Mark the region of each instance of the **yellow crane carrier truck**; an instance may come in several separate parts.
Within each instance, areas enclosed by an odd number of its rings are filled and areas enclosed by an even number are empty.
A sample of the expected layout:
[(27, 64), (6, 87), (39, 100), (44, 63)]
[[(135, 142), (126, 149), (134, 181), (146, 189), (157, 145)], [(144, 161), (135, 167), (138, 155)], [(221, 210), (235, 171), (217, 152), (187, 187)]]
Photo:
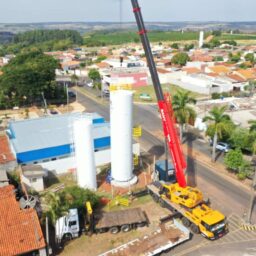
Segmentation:
[(228, 228), (225, 216), (217, 210), (214, 210), (208, 206), (209, 202), (204, 202), (202, 194), (197, 188), (194, 188), (187, 186), (184, 188), (180, 187), (177, 183), (168, 185), (166, 184), (162, 184), (159, 182), (154, 182), (147, 187), (150, 195), (151, 195), (155, 202), (159, 203), (162, 207), (166, 207), (175, 215), (181, 217), (183, 225), (191, 229), (192, 232), (196, 234), (200, 234), (209, 239), (214, 240), (221, 237), (228, 232)]

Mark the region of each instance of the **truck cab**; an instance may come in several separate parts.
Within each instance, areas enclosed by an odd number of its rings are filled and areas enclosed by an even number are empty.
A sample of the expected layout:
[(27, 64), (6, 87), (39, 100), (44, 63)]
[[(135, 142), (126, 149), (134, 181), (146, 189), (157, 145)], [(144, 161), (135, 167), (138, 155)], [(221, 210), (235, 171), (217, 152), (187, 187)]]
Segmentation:
[(79, 225), (79, 221), (78, 210), (76, 209), (69, 209), (69, 210), (68, 214), (64, 216), (59, 218), (56, 222), (55, 229), (56, 235), (56, 239), (58, 243), (62, 242), (66, 240), (70, 240), (74, 238), (79, 236), (79, 232), (80, 230)]

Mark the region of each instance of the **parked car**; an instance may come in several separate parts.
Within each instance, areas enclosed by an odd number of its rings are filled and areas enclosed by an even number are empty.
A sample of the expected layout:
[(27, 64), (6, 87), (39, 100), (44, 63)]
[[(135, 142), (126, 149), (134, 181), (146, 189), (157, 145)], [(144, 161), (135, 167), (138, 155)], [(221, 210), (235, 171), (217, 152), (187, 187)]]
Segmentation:
[(76, 96), (76, 94), (72, 91), (68, 91), (68, 96), (71, 98), (75, 98)]
[(216, 146), (216, 150), (217, 149), (221, 151), (226, 153), (230, 150), (230, 146), (226, 143), (222, 142), (218, 142)]

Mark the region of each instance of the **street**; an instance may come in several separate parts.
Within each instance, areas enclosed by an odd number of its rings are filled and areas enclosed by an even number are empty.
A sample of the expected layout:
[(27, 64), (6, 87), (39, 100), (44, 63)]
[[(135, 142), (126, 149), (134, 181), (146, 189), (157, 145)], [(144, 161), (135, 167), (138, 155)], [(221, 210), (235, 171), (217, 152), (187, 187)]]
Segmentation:
[[(203, 248), (209, 247), (210, 248), (216, 244), (213, 250), (216, 254), (209, 254), (209, 249), (205, 255), (224, 255), (230, 255), (220, 249), (226, 244), (237, 244), (233, 246), (235, 251), (240, 242), (239, 250), (245, 252), (247, 247), (246, 241), (254, 240), (256, 243), (256, 232), (243, 230), (240, 225), (243, 215), (247, 210), (249, 203), (250, 195), (250, 191), (241, 186), (238, 186), (233, 182), (198, 162), (188, 157), (187, 158), (188, 165), (187, 172), (194, 177), (197, 186), (204, 194), (205, 198), (210, 198), (212, 206), (222, 212), (227, 216), (230, 223), (230, 233), (225, 236), (225, 237), (213, 242), (205, 239), (198, 235), (189, 242), (181, 245), (165, 255), (204, 255)], [(139, 141), (143, 150), (151, 153), (160, 156), (164, 153), (163, 141), (157, 137), (152, 134), (154, 134), (161, 131), (161, 121), (155, 107), (143, 105), (134, 105), (134, 123), (142, 125), (143, 129), (143, 135)], [(85, 106), (87, 112), (96, 112), (103, 116), (109, 122), (109, 106), (105, 101), (104, 105), (96, 103), (92, 98), (88, 97), (83, 94), (78, 92), (78, 102)], [(187, 140), (191, 150), (198, 149), (210, 157), (210, 148), (208, 144), (192, 139)], [(253, 216), (253, 221), (256, 222), (256, 207), (254, 207)], [(191, 253), (193, 250), (197, 250), (193, 254)], [(256, 254), (247, 254), (251, 256)]]

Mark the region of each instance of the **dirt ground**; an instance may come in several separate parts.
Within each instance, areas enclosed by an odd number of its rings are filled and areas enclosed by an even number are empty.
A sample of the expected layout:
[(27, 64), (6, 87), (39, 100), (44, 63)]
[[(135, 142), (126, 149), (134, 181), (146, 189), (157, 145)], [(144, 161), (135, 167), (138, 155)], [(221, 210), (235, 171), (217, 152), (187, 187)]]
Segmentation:
[(107, 233), (94, 235), (90, 237), (83, 235), (81, 237), (74, 240), (69, 243), (59, 255), (66, 256), (71, 256), (73, 255), (78, 256), (82, 255), (91, 256), (95, 256), (128, 242), (136, 238), (147, 234), (157, 229), (159, 224), (159, 218), (166, 216), (171, 213), (166, 209), (162, 208), (146, 196), (146, 202), (139, 205), (136, 203), (132, 204), (132, 207), (136, 207), (140, 206), (146, 213), (150, 222), (149, 227), (138, 228), (127, 233), (123, 233), (121, 232), (117, 234), (113, 234)]

